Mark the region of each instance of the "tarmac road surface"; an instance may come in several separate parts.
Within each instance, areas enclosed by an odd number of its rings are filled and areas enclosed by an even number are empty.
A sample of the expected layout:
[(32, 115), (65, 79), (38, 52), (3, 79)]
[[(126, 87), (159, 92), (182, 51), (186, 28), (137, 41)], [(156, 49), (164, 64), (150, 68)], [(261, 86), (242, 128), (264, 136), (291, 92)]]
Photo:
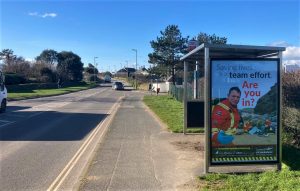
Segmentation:
[[(94, 131), (103, 121), (109, 117), (113, 107), (126, 92), (122, 91), (114, 91), (109, 87), (100, 87), (96, 88), (64, 95), (43, 98), (9, 102), (7, 112), (0, 115), (0, 190), (47, 190), (49, 187), (62, 171)], [(67, 190), (78, 180), (74, 177), (64, 179), (66, 183), (62, 184), (60, 188)], [(71, 169), (79, 175), (83, 164)], [(92, 146), (86, 148), (83, 152), (92, 152)], [(88, 162), (83, 159), (75, 162), (80, 163)], [(93, 143), (98, 141), (90, 141)], [(95, 139), (97, 140), (97, 134)]]

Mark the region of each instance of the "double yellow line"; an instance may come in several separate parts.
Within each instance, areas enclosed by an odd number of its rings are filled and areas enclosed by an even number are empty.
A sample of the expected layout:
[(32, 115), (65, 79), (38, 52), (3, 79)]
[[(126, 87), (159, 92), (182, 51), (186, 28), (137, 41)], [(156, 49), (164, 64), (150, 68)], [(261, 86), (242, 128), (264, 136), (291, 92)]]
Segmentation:
[(121, 101), (124, 97), (125, 96), (121, 96), (109, 111), (107, 114), (109, 114), (109, 116), (97, 126), (85, 141), (76, 153), (65, 167), (53, 182), (46, 191), (57, 191), (71, 171), (83, 154), (88, 147), (91, 142), (101, 129), (104, 129), (101, 133), (100, 138), (105, 134), (107, 129), (115, 115), (121, 103)]

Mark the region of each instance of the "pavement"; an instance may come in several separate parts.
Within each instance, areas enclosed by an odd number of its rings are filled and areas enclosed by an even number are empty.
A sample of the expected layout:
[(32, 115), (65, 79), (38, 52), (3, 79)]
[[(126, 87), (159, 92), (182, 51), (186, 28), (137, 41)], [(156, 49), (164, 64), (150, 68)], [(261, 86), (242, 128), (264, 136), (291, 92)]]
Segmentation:
[(78, 188), (80, 190), (129, 190), (133, 191), (138, 190), (199, 190), (192, 183), (203, 171), (203, 151), (204, 135), (189, 135), (177, 134), (169, 132), (164, 125), (142, 102), (143, 93), (133, 91), (125, 95), (119, 108), (111, 123), (103, 140), (98, 144), (90, 164), (83, 175)]

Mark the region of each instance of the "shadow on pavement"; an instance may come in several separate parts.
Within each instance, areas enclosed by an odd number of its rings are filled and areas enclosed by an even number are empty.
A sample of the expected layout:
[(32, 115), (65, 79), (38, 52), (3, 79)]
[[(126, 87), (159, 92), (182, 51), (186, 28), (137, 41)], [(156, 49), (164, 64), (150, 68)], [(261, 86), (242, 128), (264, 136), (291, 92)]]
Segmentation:
[[(48, 111), (38, 115), (38, 117), (25, 118), (21, 120), (14, 123), (9, 124), (0, 128), (0, 141), (72, 141), (81, 140), (91, 132), (102, 121), (108, 116), (107, 114), (85, 113), (68, 113), (62, 112)], [(39, 112), (31, 112), (33, 116)], [(16, 113), (22, 114), (22, 112), (18, 112)]]
[(31, 108), (32, 107), (24, 106), (11, 106), (7, 105), (6, 113), (7, 112), (13, 112), (17, 111)]

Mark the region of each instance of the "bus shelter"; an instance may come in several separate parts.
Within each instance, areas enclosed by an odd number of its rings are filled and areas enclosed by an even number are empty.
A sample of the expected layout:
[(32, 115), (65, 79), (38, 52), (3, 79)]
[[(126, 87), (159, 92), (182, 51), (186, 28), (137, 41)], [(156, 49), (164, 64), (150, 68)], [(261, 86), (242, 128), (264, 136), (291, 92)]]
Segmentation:
[(204, 173), (209, 173), (209, 167), (239, 165), (264, 165), (269, 164), (274, 165), (281, 169), (281, 107), (281, 91), (282, 53), (286, 49), (282, 47), (259, 46), (241, 45), (230, 45), (208, 44), (204, 43), (194, 49), (180, 59), (184, 64), (183, 96), (184, 108), (184, 134), (188, 128), (199, 127), (203, 127), (205, 132), (205, 164)]

